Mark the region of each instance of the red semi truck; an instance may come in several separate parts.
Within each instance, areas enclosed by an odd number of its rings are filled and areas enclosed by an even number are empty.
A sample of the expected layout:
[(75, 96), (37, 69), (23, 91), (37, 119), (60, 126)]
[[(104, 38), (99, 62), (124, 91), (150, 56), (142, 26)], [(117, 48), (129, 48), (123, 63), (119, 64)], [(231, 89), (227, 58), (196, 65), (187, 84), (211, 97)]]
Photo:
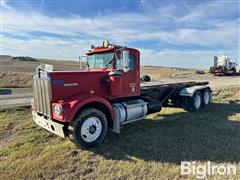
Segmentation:
[(32, 105), (32, 112), (34, 121), (40, 126), (51, 132), (63, 137), (67, 137), (79, 147), (93, 147), (101, 143), (104, 139), (108, 129), (116, 133), (120, 133), (120, 128), (125, 124), (137, 121), (142, 119), (149, 114), (159, 112), (164, 105), (171, 103), (183, 108), (191, 112), (198, 111), (209, 104), (211, 100), (211, 90), (207, 82), (190, 82), (166, 84), (149, 85), (140, 83), (140, 53), (137, 49), (111, 44), (107, 41), (104, 41), (103, 45), (98, 47), (93, 47), (86, 54), (86, 64), (89, 70), (81, 71), (54, 71), (49, 65), (40, 65), (33, 75), (33, 81), (34, 99)]

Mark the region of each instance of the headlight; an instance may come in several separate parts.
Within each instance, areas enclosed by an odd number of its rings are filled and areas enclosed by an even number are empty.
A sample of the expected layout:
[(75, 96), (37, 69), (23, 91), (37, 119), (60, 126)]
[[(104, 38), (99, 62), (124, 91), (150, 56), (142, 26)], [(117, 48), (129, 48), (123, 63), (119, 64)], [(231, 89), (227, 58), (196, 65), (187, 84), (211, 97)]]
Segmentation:
[(62, 107), (59, 105), (55, 105), (53, 109), (54, 113), (58, 115), (61, 115), (62, 113)]

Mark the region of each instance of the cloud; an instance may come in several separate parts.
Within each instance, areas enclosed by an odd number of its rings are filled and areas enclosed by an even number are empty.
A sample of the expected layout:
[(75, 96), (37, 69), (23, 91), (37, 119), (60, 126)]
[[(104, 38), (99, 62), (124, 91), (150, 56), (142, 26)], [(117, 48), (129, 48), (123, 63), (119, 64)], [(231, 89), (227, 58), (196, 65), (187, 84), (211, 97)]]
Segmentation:
[[(199, 50), (182, 51), (176, 50), (166, 50), (160, 51), (145, 49), (140, 49), (141, 53), (141, 60), (143, 65), (152, 65), (163, 66), (184, 67), (205, 68), (209, 68), (213, 63), (213, 58), (216, 54), (220, 54), (219, 55), (224, 53), (223, 51)], [(231, 55), (236, 55), (237, 52), (233, 51), (228, 51), (227, 53)], [(233, 61), (237, 59), (232, 59)]]
[(203, 20), (206, 21), (210, 21), (219, 19), (222, 20), (222, 19), (231, 17), (234, 15), (239, 15), (239, 2), (237, 1), (174, 1), (170, 2), (172, 1), (145, 0), (141, 0), (140, 3), (143, 9), (148, 13), (155, 13), (155, 15), (166, 16), (171, 17), (175, 20), (182, 23), (190, 23), (195, 24), (200, 23), (200, 24), (204, 23)]
[(3, 38), (3, 54), (10, 54), (14, 56), (22, 56), (27, 55), (32, 57), (47, 58), (53, 59), (68, 60), (77, 60), (80, 55), (82, 55), (89, 50), (91, 44), (95, 44), (98, 43), (94, 40), (83, 40), (79, 41), (78, 39), (66, 39), (64, 40), (60, 38), (45, 37), (41, 37), (37, 39), (19, 39), (7, 37)]
[(8, 5), (8, 0), (0, 0), (0, 5), (3, 9), (4, 8), (8, 10), (12, 10), (12, 7)]
[[(76, 60), (77, 62), (79, 56), (82, 55), (89, 50), (89, 44), (98, 44), (94, 39), (90, 40), (83, 40), (79, 41), (78, 39), (66, 39), (56, 38), (42, 37), (37, 39), (27, 39), (3, 38), (3, 54), (10, 54), (14, 56), (28, 55), (32, 57), (45, 58), (67, 60)], [(141, 64), (144, 65), (172, 66), (177, 67), (185, 67), (206, 68), (206, 63), (209, 67), (213, 62), (213, 56), (217, 54), (222, 54), (227, 52), (219, 51), (212, 51), (190, 50), (186, 51), (174, 50), (163, 50), (161, 51), (143, 48), (139, 48), (141, 55)], [(236, 55), (237, 51), (228, 51), (227, 53), (231, 55)]]
[[(156, 65), (156, 61), (150, 58), (156, 58), (157, 62), (163, 59), (168, 59), (160, 63), (172, 65), (175, 63), (180, 66), (182, 59), (182, 64), (195, 66), (195, 62), (202, 66), (201, 62), (206, 63), (206, 61), (200, 61), (201, 54), (208, 57), (212, 62), (212, 56), (218, 53), (236, 52), (239, 48), (239, 16), (234, 17), (238, 11), (231, 3), (221, 2), (202, 3), (196, 6), (191, 4), (185, 3), (180, 6), (172, 4), (160, 3), (157, 1), (142, 1), (140, 2), (144, 5), (145, 9), (141, 12), (111, 13), (111, 15), (105, 14), (100, 14), (94, 17), (83, 17), (78, 15), (52, 16), (35, 11), (24, 11), (15, 9), (9, 6), (8, 1), (1, 1), (1, 7), (5, 6), (3, 13), (3, 46), (5, 52), (16, 55), (27, 55), (35, 57), (66, 59), (74, 59), (87, 50), (90, 44), (98, 44), (101, 40), (108, 39), (114, 43), (127, 45), (128, 44), (134, 44), (138, 49), (138, 43), (142, 41), (142, 44), (154, 41), (157, 44), (155, 48), (149, 49), (142, 47), (143, 64), (147, 64), (146, 60), (148, 55), (150, 56), (149, 61)], [(162, 43), (174, 47), (183, 47), (183, 52), (176, 48), (175, 50), (157, 46)], [(197, 50), (190, 48), (194, 46), (200, 46), (206, 50)], [(232, 53), (235, 57), (239, 58), (239, 53)], [(191, 59), (199, 59), (199, 61), (194, 61)], [(224, 13), (221, 12), (224, 8)]]
[(190, 12), (186, 15), (180, 18), (181, 23), (182, 22), (193, 23), (202, 23), (203, 19), (207, 23), (209, 20), (211, 24), (212, 21), (220, 20), (231, 17), (234, 15), (238, 15), (239, 18), (239, 2), (235, 1), (210, 1), (212, 2), (206, 1), (208, 2), (202, 3), (196, 6), (192, 6), (190, 9), (188, 6), (189, 11)]
[(48, 33), (60, 36), (88, 36), (100, 39), (104, 39), (107, 37), (114, 41), (118, 42), (141, 41), (147, 41), (152, 40), (165, 41), (172, 44), (194, 44), (210, 46), (222, 43), (224, 40), (227, 47), (231, 46), (234, 39), (236, 39), (238, 34), (237, 29), (238, 21), (233, 21), (228, 25), (232, 28), (227, 28), (226, 26), (220, 26), (221, 24), (218, 24), (220, 27), (207, 29), (179, 28), (169, 31), (157, 25), (150, 25), (156, 22), (158, 18), (152, 19), (140, 14), (128, 14), (120, 15), (118, 14), (112, 17), (108, 17), (103, 16), (95, 18), (85, 18), (78, 16), (66, 17), (68, 18), (51, 17), (33, 12), (24, 13), (16, 11), (8, 11), (4, 13), (3, 28), (3, 32), (7, 33), (27, 35), (36, 32)]
[(233, 21), (226, 26), (215, 28), (205, 30), (193, 29), (178, 29), (174, 31), (170, 32), (157, 32), (149, 33), (149, 32), (141, 34), (140, 40), (146, 40), (153, 39), (167, 42), (171, 44), (182, 45), (192, 44), (204, 46), (209, 47), (213, 47), (218, 46), (227, 48), (232, 48), (233, 46), (238, 44), (239, 35), (238, 33), (239, 31), (238, 26), (236, 21)]

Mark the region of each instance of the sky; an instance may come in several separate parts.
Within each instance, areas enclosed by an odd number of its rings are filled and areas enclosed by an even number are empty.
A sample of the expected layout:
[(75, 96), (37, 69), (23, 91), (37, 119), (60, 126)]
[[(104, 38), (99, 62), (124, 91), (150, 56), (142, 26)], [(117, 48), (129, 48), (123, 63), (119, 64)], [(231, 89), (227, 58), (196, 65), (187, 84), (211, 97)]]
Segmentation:
[(231, 59), (239, 64), (240, 24), (240, 2), (231, 0), (207, 1), (187, 0), (183, 1), (170, 0), (166, 1), (148, 0), (87, 0), (83, 1), (71, 0), (1, 0), (1, 53), (14, 56), (29, 56), (37, 58), (44, 58), (64, 60), (77, 60), (79, 56), (89, 50), (91, 45), (101, 45), (103, 40), (109, 40), (112, 44), (126, 45), (140, 50), (141, 54), (141, 65), (150, 65), (201, 68), (208, 68), (213, 65), (213, 56), (227, 53)]

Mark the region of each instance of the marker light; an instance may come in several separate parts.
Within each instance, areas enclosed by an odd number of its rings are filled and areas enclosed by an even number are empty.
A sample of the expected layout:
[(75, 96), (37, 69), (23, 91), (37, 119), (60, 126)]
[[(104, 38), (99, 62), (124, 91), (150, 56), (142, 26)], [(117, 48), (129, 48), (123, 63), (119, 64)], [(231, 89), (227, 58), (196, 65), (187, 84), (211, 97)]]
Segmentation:
[(109, 42), (110, 41), (107, 40), (103, 41), (103, 46), (104, 48), (108, 48), (109, 44)]

